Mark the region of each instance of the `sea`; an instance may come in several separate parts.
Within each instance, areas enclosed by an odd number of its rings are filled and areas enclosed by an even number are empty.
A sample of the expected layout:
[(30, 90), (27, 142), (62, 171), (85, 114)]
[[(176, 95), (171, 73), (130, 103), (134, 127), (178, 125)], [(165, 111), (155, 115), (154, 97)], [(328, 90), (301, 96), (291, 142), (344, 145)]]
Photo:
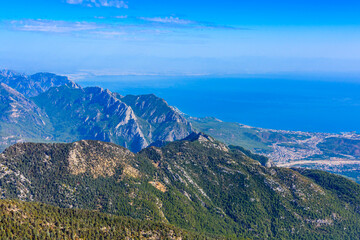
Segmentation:
[(235, 122), (256, 127), (283, 130), (338, 133), (343, 132), (355, 132), (360, 133), (360, 77), (355, 76), (339, 75), (334, 76), (304, 75), (257, 75), (235, 76), (229, 76), (92, 76), (77, 82), (83, 86), (99, 86), (124, 95), (154, 94), (166, 100), (170, 105), (174, 106), (184, 113), (196, 117), (202, 117), (211, 116), (227, 122)]

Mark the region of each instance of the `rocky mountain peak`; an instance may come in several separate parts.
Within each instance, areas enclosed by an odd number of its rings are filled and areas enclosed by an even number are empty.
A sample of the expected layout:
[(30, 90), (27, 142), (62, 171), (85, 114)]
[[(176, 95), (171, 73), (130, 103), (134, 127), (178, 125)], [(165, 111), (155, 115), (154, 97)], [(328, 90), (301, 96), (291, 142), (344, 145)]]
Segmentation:
[(134, 154), (127, 149), (114, 144), (106, 143), (99, 141), (82, 140), (78, 142), (71, 144), (70, 150), (67, 157), (68, 163), (68, 168), (71, 174), (76, 175), (87, 173), (91, 174), (95, 178), (100, 176), (105, 177), (110, 177), (114, 175), (116, 168), (121, 165), (125, 168), (133, 168), (129, 165), (129, 161), (134, 157)]
[[(36, 123), (46, 124), (47, 128), (43, 135), (38, 135), (38, 124), (31, 124), (35, 121), (29, 121), (28, 127), (23, 121), (24, 129), (29, 129), (27, 136), (31, 134), (32, 139), (43, 140), (44, 135), (47, 140), (70, 142), (86, 139), (97, 140), (116, 143), (128, 148), (132, 151), (137, 152), (154, 142), (166, 142), (180, 140), (192, 133), (192, 127), (189, 122), (162, 99), (152, 94), (135, 96), (131, 95), (123, 97), (119, 94), (100, 87), (91, 87), (83, 88), (71, 81), (67, 77), (49, 73), (39, 73), (29, 76), (3, 71), (0, 77), (0, 82), (12, 89), (17, 93), (22, 95), (27, 105), (32, 104), (35, 113), (30, 115), (36, 119)], [(24, 109), (19, 102), (13, 110), (13, 116), (19, 116), (19, 109)], [(20, 141), (19, 127), (14, 126), (14, 136)], [(8, 141), (1, 142), (2, 137), (0, 134), (0, 150), (4, 149), (3, 145), (8, 146)], [(9, 105), (9, 99), (4, 99), (5, 104)]]
[(0, 77), (4, 77), (9, 78), (16, 76), (20, 76), (22, 75), (14, 71), (6, 69), (2, 69), (4, 70), (0, 70)]
[(215, 142), (215, 139), (214, 139), (208, 135), (204, 133), (200, 132), (198, 133), (194, 132), (190, 134), (190, 135), (183, 139), (184, 140), (193, 142), (197, 141), (202, 142), (210, 141), (211, 142)]
[(187, 137), (182, 140), (193, 142), (198, 142), (205, 146), (209, 148), (214, 148), (227, 152), (229, 151), (229, 148), (224, 144), (216, 140), (210, 136), (206, 134), (201, 132), (197, 133), (193, 132)]
[(45, 92), (53, 87), (63, 86), (67, 86), (73, 88), (79, 88), (81, 87), (64, 76), (60, 76), (50, 73), (38, 73), (30, 76), (23, 74), (19, 74), (12, 71), (6, 70), (0, 71), (0, 82), (1, 82), (7, 85), (21, 93), (27, 97), (33, 97)]

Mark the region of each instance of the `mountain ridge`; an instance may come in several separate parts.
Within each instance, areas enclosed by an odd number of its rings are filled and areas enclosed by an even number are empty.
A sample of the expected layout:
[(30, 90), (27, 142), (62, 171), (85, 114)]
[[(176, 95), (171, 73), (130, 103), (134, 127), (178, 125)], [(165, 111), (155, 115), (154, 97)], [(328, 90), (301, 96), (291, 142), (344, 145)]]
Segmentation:
[(0, 145), (10, 145), (14, 143), (19, 139), (34, 139), (38, 138), (47, 139), (51, 137), (46, 131), (50, 128), (47, 115), (33, 102), (20, 93), (3, 83), (0, 83), (0, 108), (1, 112), (0, 117)]
[(197, 118), (189, 116), (185, 116), (192, 124), (195, 130), (204, 132), (229, 145), (241, 146), (246, 148), (257, 154), (263, 155), (269, 158), (269, 164), (286, 167), (302, 167), (323, 170), (342, 175), (360, 183), (360, 157), (359, 153), (360, 145), (360, 135), (354, 132), (334, 134), (328, 133), (317, 133), (294, 131), (278, 130), (266, 129), (248, 126), (238, 123), (223, 122), (217, 119), (211, 117)]
[(28, 201), (37, 201), (62, 207), (90, 209), (121, 216), (169, 223), (183, 229), (232, 238), (277, 239), (315, 239), (347, 237), (356, 237), (360, 228), (359, 212), (355, 209), (360, 209), (360, 186), (342, 177), (323, 172), (311, 170), (297, 170), (265, 167), (240, 149), (222, 148), (223, 144), (204, 134), (194, 134), (187, 140), (171, 142), (163, 147), (148, 147), (135, 154), (118, 145), (97, 141), (83, 141), (72, 143), (56, 143), (50, 144), (40, 143), (20, 143), (10, 147), (0, 155), (0, 174), (1, 198), (15, 198)]
[[(267, 164), (288, 167), (302, 167), (320, 169), (344, 175), (360, 183), (360, 136), (355, 133), (329, 134), (325, 133), (313, 133), (265, 129), (252, 127), (237, 123), (228, 123), (211, 117), (203, 118), (195, 118), (182, 113), (174, 107), (168, 105), (166, 101), (151, 94), (135, 96), (131, 95), (124, 96), (98, 87), (83, 88), (64, 77), (48, 73), (41, 73), (28, 76), (10, 71), (0, 71), (0, 82), (3, 86), (10, 82), (20, 84), (13, 84), (13, 90), (23, 92), (23, 98), (15, 103), (11, 100), (3, 97), (3, 108), (11, 104), (16, 105), (25, 112), (23, 120), (15, 124), (13, 117), (10, 122), (4, 110), (0, 117), (0, 151), (14, 143), (24, 141), (47, 142), (71, 142), (83, 139), (101, 140), (116, 143), (137, 152), (148, 146), (162, 146), (172, 141), (182, 139), (194, 132), (204, 132), (229, 145), (242, 146), (256, 154), (266, 155), (270, 160)], [(265, 159), (257, 158), (263, 163)], [(24, 90), (29, 84), (31, 88)], [(43, 127), (40, 123), (46, 123)]]
[[(24, 105), (33, 105), (37, 112), (41, 112), (40, 122), (46, 123), (46, 127), (40, 135), (37, 125), (29, 121), (28, 126), (18, 127), (6, 127), (12, 130), (11, 138), (5, 133), (0, 135), (0, 150), (16, 142), (23, 141), (36, 141), (71, 142), (84, 139), (89, 139), (113, 142), (137, 152), (156, 141), (171, 141), (183, 139), (192, 132), (192, 126), (179, 114), (163, 100), (154, 95), (134, 96), (124, 96), (99, 87), (91, 87), (83, 88), (67, 78), (48, 73), (39, 73), (29, 76), (4, 69), (0, 74), (0, 83), (5, 86), (9, 86), (17, 95), (22, 93), (22, 101)], [(21, 129), (28, 127), (30, 134), (23, 136)], [(139, 105), (138, 99), (142, 100), (142, 105), (147, 104), (145, 109)], [(0, 125), (8, 126), (5, 120)]]
[(38, 73), (31, 75), (20, 74), (10, 70), (0, 70), (0, 82), (5, 84), (21, 93), (27, 97), (33, 97), (42, 93), (46, 91), (52, 87), (61, 86), (68, 86), (74, 88), (80, 88), (80, 86), (75, 83), (64, 76), (59, 76), (55, 74), (49, 73)]

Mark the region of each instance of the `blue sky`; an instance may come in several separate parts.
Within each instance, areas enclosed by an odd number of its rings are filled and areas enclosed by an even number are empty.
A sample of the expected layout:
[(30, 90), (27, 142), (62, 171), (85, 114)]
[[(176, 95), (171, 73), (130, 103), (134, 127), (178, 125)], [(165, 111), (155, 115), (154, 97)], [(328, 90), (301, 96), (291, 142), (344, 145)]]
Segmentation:
[(25, 72), (48, 71), (65, 74), (70, 74), (75, 78), (88, 74), (101, 75), (208, 75), (282, 73), (335, 73), (358, 74), (360, 70), (360, 3), (355, 1), (277, 1), (243, 1), (163, 0), (145, 1), (141, 0), (15, 0), (1, 2), (0, 13), (0, 68), (7, 68)]

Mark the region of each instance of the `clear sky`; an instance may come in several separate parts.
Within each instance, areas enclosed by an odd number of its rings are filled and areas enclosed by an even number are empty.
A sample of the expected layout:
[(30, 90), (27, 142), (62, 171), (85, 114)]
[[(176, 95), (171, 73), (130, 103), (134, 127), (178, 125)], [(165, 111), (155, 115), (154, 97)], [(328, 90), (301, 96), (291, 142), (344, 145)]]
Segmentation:
[(90, 73), (97, 75), (181, 75), (283, 73), (337, 73), (358, 74), (360, 70), (360, 2), (345, 0), (340, 1), (292, 0), (283, 1), (247, 0), (224, 0), (218, 1), (206, 0), (124, 0), (0, 0), (0, 67), (26, 72), (46, 71), (67, 74), (77, 77)]

